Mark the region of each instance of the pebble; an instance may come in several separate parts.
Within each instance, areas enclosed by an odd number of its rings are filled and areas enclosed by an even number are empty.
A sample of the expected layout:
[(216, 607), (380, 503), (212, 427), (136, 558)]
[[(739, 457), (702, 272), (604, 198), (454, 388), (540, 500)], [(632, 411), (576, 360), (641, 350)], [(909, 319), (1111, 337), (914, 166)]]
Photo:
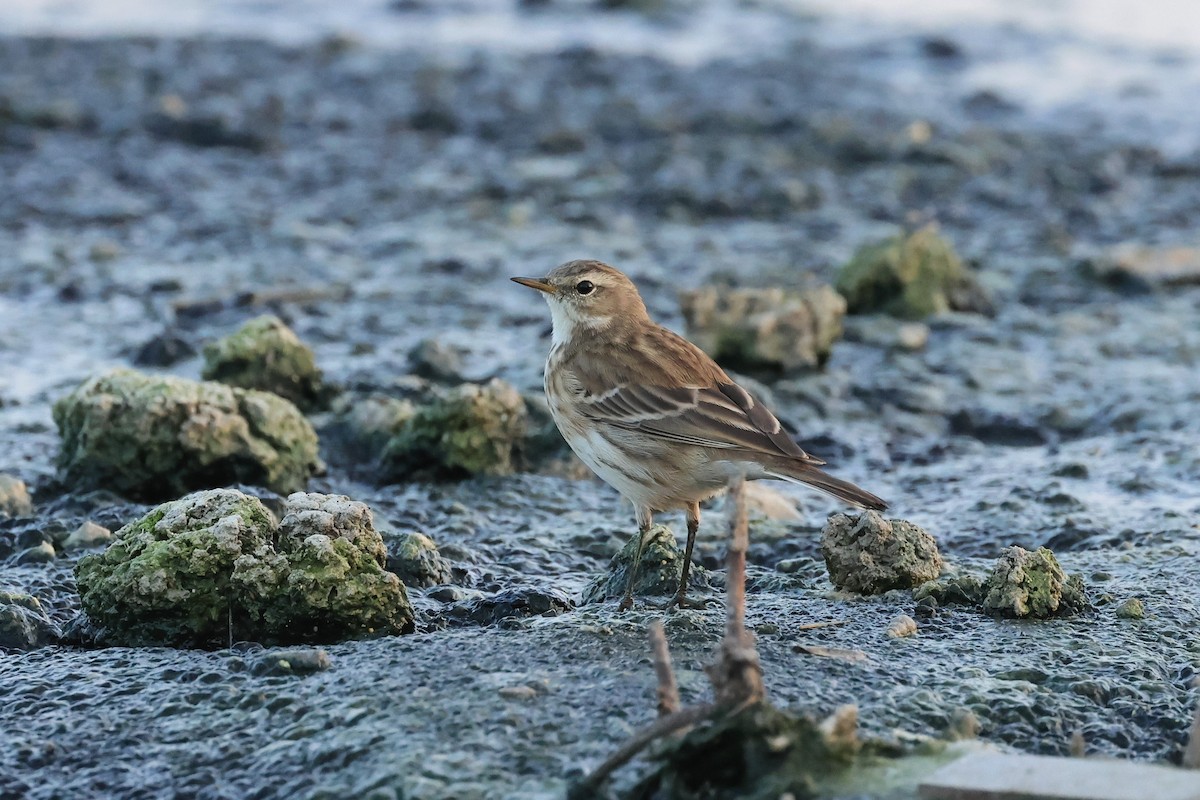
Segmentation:
[(1145, 615), (1145, 608), (1143, 602), (1139, 599), (1135, 597), (1131, 597), (1119, 604), (1115, 610), (1116, 616), (1123, 619), (1143, 619)]
[(901, 614), (892, 620), (887, 629), (886, 633), (889, 638), (901, 638), (910, 636), (916, 633), (918, 629), (917, 623), (912, 617), (905, 614)]
[(56, 552), (52, 544), (46, 541), (29, 548), (17, 555), (15, 562), (18, 565), (27, 565), (42, 564), (52, 562), (56, 556)]
[(529, 700), (534, 698), (538, 695), (538, 691), (532, 687), (524, 685), (501, 687), (498, 691), (500, 696), (507, 699), (522, 700)]
[(32, 514), (33, 508), (31, 499), (26, 484), (20, 479), (8, 474), (0, 474), (0, 519), (9, 516), (18, 517)]
[(327, 652), (320, 648), (294, 648), (269, 652), (260, 658), (253, 667), (253, 673), (261, 675), (304, 675), (326, 670), (333, 665)]
[(71, 551), (85, 549), (108, 543), (112, 538), (112, 533), (109, 529), (87, 519), (66, 538), (63, 544), (65, 551)]

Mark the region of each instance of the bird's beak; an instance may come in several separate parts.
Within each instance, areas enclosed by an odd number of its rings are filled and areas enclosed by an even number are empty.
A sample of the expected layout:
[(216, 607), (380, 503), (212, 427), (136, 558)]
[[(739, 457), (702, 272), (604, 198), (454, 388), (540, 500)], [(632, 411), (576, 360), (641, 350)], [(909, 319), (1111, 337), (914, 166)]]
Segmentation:
[(549, 283), (543, 280), (525, 277), (512, 277), (511, 280), (517, 283), (537, 290), (549, 294), (553, 294), (557, 291), (555, 287)]

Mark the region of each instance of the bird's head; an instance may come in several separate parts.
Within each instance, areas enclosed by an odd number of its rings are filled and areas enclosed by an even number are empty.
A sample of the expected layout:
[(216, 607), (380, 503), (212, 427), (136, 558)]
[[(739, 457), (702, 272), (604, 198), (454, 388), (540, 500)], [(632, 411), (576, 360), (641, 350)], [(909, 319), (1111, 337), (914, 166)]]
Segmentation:
[(563, 264), (552, 271), (544, 278), (513, 277), (513, 281), (542, 292), (551, 309), (555, 342), (562, 341), (577, 333), (594, 333), (614, 326), (640, 322), (647, 319), (646, 308), (633, 282), (620, 271), (602, 262), (591, 260), (577, 260)]

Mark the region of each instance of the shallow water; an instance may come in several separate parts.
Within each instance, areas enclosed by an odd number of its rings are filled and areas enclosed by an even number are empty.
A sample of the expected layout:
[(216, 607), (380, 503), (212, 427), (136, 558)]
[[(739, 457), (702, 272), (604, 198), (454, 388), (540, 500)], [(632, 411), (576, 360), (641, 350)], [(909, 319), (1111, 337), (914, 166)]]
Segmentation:
[[(990, 17), (873, 20), (825, 12), (817, 18), (714, 1), (694, 16), (504, 11), (511, 23), (477, 26), (483, 3), (403, 15), (353, 3), (307, 5), (285, 19), (276, 5), (206, 4), (210, 18), (142, 19), (148, 38), (108, 39), (140, 7), (82, 3), (54, 16), (57, 31), (99, 36), (93, 40), (0, 38), (0, 92), (20, 121), (0, 122), (0, 465), (35, 485), (42, 516), (0, 528), (4, 555), (16, 534), (91, 517), (115, 527), (138, 508), (96, 508), (55, 488), (51, 402), (96, 369), (129, 364), (139, 346), (168, 329), (198, 347), (266, 309), (281, 313), (313, 348), (330, 378), (356, 391), (398, 392), (410, 348), (427, 335), (464, 347), (467, 379), (497, 375), (536, 392), (549, 336), (545, 305), (505, 279), (582, 255), (609, 259), (636, 277), (656, 318), (680, 327), (676, 291), (721, 278), (752, 286), (828, 279), (861, 242), (934, 218), (996, 295), (996, 319), (953, 314), (933, 321), (925, 350), (903, 353), (862, 333), (838, 344), (824, 372), (769, 382), (775, 406), (809, 448), (934, 534), (953, 569), (983, 574), (1004, 545), (1051, 546), (1087, 582), (1095, 609), (1070, 620), (1002, 623), (956, 607), (924, 619), (914, 639), (887, 639), (890, 619), (915, 610), (907, 592), (862, 601), (832, 594), (819, 561), (817, 531), (834, 504), (790, 485), (778, 489), (803, 507), (802, 522), (753, 524), (749, 623), (758, 628), (770, 694), (779, 703), (818, 714), (857, 701), (866, 732), (940, 735), (960, 708), (977, 714), (983, 740), (1028, 751), (1064, 753), (1077, 729), (1091, 752), (1177, 762), (1196, 701), (1200, 476), (1198, 289), (1111, 287), (1087, 276), (1086, 255), (1121, 241), (1195, 243), (1197, 155), (1175, 133), (1187, 129), (1192, 107), (1177, 101), (1193, 56), (1155, 62), (1158, 49), (1188, 44), (1139, 34), (1119, 43), (1152, 71), (1152, 91), (1114, 100), (1108, 90), (1037, 94), (1061, 80), (1053, 48), (1110, 53), (1107, 33), (1087, 24), (1010, 26)], [(448, 603), (417, 592), (422, 634), (331, 646), (332, 670), (300, 679), (254, 675), (251, 646), (215, 653), (58, 647), (0, 658), (0, 796), (255, 796), (554, 797), (653, 715), (653, 683), (642, 640), (651, 614), (592, 605), (557, 617), (461, 627)], [(372, 486), (360, 466), (330, 458), (331, 472), (311, 485), (370, 502), (383, 529), (426, 531), (459, 567), (463, 593), (530, 587), (576, 595), (631, 532), (630, 511), (602, 484), (531, 475), (450, 485)], [(720, 611), (679, 613), (667, 622), (686, 700), (708, 691), (701, 669), (721, 631)], [(203, 147), (155, 134), (150, 120), (170, 95), (262, 147)], [(67, 556), (45, 566), (0, 566), (0, 585), (36, 593), (60, 622), (77, 611)], [(24, 0), (0, 9), (0, 31), (33, 31), (48, 7)], [(719, 506), (707, 512), (697, 558), (718, 571), (723, 551)], [(314, 291), (310, 301), (238, 305), (239, 293), (285, 288)], [(819, 659), (792, 650), (800, 642), (864, 650), (862, 664)], [(1135, 595), (1147, 604), (1146, 620), (1117, 619), (1115, 604)], [(931, 31), (960, 47), (952, 61), (925, 53)], [(434, 47), (392, 47), (382, 40), (400, 28)], [(191, 314), (173, 310), (213, 296), (226, 302)], [(582, 30), (592, 49), (567, 48), (566, 32)], [(845, 619), (848, 624), (802, 632), (804, 622)], [(227, 38), (247, 31), (279, 39), (274, 44)], [(196, 357), (167, 369), (196, 378)], [(326, 39), (348, 28), (367, 44)], [(530, 685), (529, 699), (498, 689)], [(750, 36), (766, 20), (769, 40)]]

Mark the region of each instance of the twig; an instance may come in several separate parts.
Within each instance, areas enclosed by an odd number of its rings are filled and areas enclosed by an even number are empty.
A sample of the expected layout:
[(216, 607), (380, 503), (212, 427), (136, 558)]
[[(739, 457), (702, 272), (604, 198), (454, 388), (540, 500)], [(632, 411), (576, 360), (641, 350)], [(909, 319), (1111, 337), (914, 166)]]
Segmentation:
[(650, 624), (649, 633), (652, 662), (657, 680), (658, 713), (660, 717), (676, 713), (680, 708), (680, 699), (669, 650), (662, 623), (656, 620)]
[(829, 621), (823, 621), (803, 624), (797, 627), (797, 631), (806, 631), (847, 624), (849, 620), (833, 620)]
[(753, 636), (745, 628), (745, 570), (748, 545), (748, 521), (744, 493), (744, 479), (739, 478), (731, 484), (730, 538), (727, 555), (726, 594), (727, 615), (725, 636), (717, 655), (717, 662), (706, 669), (719, 705), (734, 707), (761, 701), (765, 696), (761, 667)]
[(688, 707), (659, 718), (654, 722), (637, 732), (613, 754), (584, 779), (573, 787), (569, 797), (576, 798), (586, 797), (612, 773), (632, 758), (653, 741), (685, 727), (691, 726), (711, 716), (719, 709), (711, 703)]

